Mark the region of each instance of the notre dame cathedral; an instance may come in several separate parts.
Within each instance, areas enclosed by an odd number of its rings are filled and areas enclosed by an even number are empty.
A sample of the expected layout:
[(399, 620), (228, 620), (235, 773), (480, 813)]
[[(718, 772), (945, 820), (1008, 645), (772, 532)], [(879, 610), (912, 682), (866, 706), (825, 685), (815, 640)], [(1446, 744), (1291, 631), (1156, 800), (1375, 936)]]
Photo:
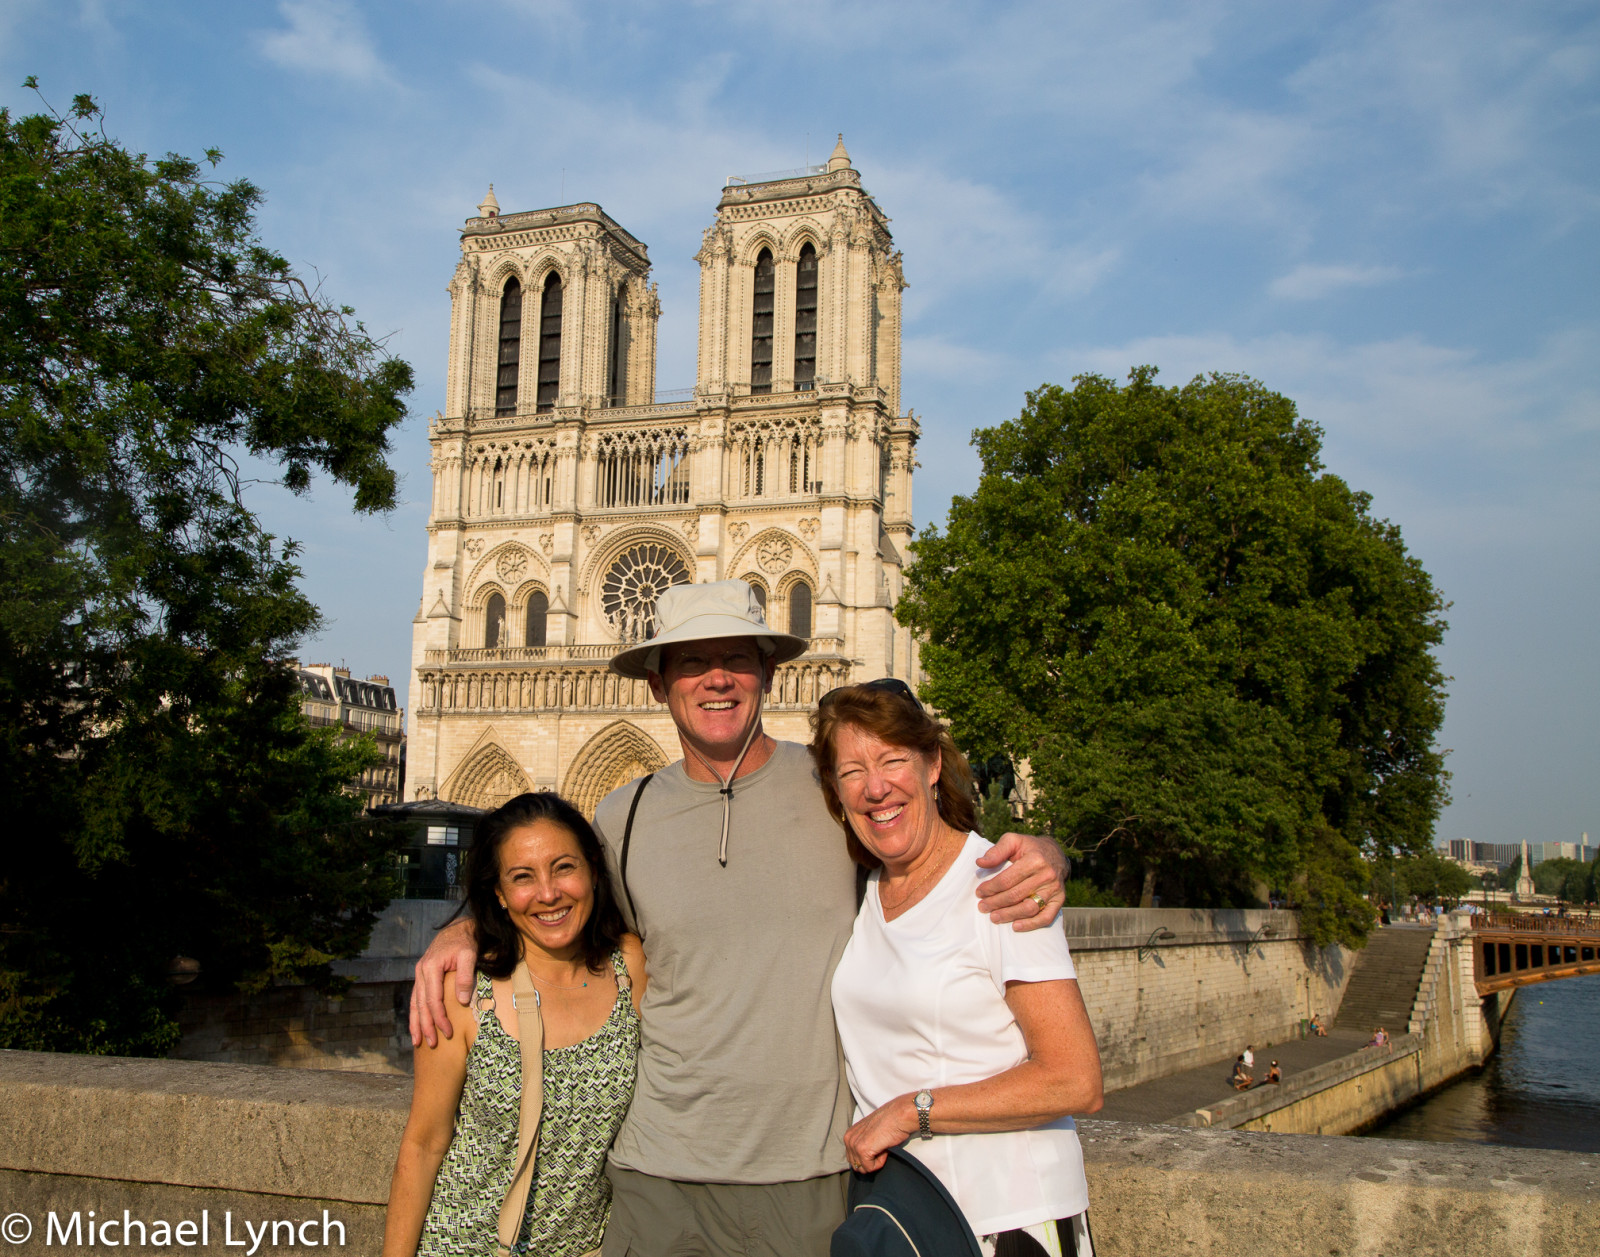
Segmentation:
[(914, 674), (916, 645), (892, 617), (912, 532), (912, 472), (919, 425), (900, 403), (902, 267), (883, 213), (864, 189), (841, 140), (824, 166), (728, 181), (701, 246), (697, 381), (690, 398), (660, 398), (654, 385), (658, 301), (646, 247), (593, 203), (502, 215), (492, 191), (464, 228), (454, 280), (446, 406), (430, 427), (433, 482), (427, 562), (414, 634), (406, 795), (491, 808), (523, 790), (558, 789), (588, 815), (609, 790), (682, 755), (669, 716), (644, 684), (611, 674), (606, 664), (619, 645), (651, 634), (656, 595), (671, 584), (739, 577), (755, 588), (771, 623), (810, 640), (808, 653), (779, 668), (764, 719), (774, 737), (808, 741), (807, 717), (819, 695), (847, 681)]

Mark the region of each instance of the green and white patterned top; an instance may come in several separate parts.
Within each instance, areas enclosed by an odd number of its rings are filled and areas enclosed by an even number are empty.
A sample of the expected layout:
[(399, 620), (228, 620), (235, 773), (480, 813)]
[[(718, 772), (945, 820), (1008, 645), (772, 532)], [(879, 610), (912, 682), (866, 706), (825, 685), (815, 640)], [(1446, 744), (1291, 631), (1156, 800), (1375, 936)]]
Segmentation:
[[(621, 951), (611, 957), (620, 988), (611, 1014), (599, 1030), (581, 1043), (543, 1052), (543, 1106), (533, 1188), (514, 1252), (542, 1257), (578, 1257), (598, 1248), (610, 1211), (610, 1186), (604, 1172), (606, 1155), (632, 1098), (640, 1029)], [(418, 1249), (418, 1257), (494, 1257), (499, 1210), (515, 1171), (521, 1073), (520, 1045), (499, 1023), (489, 977), (479, 973), (476, 992), (478, 1031), (468, 1055), (466, 1077), (451, 1143), (439, 1170)]]

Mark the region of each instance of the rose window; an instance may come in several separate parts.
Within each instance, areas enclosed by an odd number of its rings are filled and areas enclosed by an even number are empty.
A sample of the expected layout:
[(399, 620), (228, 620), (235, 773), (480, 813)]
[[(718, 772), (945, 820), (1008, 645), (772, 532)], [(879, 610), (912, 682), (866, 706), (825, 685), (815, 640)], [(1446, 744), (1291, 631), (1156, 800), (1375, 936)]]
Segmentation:
[(601, 608), (608, 622), (623, 641), (642, 641), (654, 636), (656, 600), (670, 586), (691, 582), (691, 576), (683, 561), (675, 552), (664, 545), (646, 543), (633, 546), (618, 557), (605, 575), (601, 589)]

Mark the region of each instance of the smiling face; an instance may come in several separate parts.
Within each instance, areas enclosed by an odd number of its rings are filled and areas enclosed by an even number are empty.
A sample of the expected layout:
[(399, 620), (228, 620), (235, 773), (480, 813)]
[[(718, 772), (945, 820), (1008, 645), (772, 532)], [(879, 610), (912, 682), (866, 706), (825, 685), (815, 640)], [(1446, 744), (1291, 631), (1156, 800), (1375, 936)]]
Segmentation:
[(656, 700), (665, 702), (680, 734), (690, 740), (701, 753), (715, 760), (736, 757), (750, 730), (751, 719), (759, 719), (758, 698), (771, 687), (771, 669), (755, 638), (721, 638), (664, 647), (661, 674), (650, 673), (649, 682)]
[(582, 932), (595, 906), (594, 878), (575, 835), (561, 825), (543, 820), (511, 830), (501, 845), (496, 896), (526, 943), (551, 956), (566, 959), (580, 951)]
[(836, 788), (847, 819), (858, 839), (894, 873), (912, 864), (925, 850), (941, 826), (933, 788), (940, 774), (941, 758), (885, 742), (857, 726), (844, 724), (836, 734), (833, 770)]

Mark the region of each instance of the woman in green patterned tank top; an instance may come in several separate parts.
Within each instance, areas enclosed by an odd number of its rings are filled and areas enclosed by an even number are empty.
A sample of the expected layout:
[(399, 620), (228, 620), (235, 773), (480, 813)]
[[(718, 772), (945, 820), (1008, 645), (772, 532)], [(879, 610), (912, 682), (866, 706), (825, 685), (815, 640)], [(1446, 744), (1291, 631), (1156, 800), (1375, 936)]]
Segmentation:
[(383, 1257), (495, 1257), (500, 1213), (516, 1171), (522, 1067), (511, 989), (516, 966), (525, 966), (538, 994), (543, 1027), (543, 1104), (533, 1176), (513, 1253), (543, 1257), (581, 1257), (598, 1249), (609, 1213), (610, 1189), (604, 1171), (606, 1153), (631, 1101), (639, 1036), (638, 1009), (645, 983), (644, 957), (637, 938), (624, 932), (599, 840), (582, 815), (555, 794), (522, 794), (481, 820), (469, 858), (465, 909), (471, 909), (480, 946), (474, 1006), (450, 1008), (454, 1034), (416, 1052), (413, 1101), (391, 1186)]

